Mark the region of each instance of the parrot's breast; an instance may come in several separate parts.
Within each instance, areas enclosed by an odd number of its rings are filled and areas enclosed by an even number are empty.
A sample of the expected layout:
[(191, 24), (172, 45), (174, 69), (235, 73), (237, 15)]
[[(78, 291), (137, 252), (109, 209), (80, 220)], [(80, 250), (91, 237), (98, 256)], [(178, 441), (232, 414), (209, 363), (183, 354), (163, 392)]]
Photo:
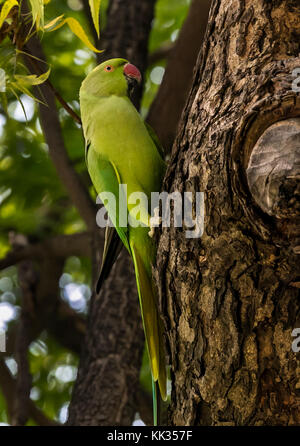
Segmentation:
[(116, 96), (109, 96), (109, 97), (101, 99), (92, 107), (89, 116), (82, 114), (86, 140), (90, 141), (93, 148), (102, 156), (113, 163), (119, 172), (122, 183), (127, 184), (128, 189), (128, 193), (139, 191), (143, 191), (150, 197), (151, 192), (159, 192), (164, 171), (164, 163), (139, 114), (128, 98)]

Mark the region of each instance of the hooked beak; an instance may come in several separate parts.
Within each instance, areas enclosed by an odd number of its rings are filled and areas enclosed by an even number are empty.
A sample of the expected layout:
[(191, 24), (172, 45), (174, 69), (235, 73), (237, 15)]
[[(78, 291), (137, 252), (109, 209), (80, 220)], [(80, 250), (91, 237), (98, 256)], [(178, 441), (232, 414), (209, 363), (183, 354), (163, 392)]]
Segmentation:
[(140, 71), (132, 64), (128, 63), (124, 66), (124, 70), (123, 70), (125, 77), (129, 80), (134, 80), (138, 82), (140, 85), (142, 78)]

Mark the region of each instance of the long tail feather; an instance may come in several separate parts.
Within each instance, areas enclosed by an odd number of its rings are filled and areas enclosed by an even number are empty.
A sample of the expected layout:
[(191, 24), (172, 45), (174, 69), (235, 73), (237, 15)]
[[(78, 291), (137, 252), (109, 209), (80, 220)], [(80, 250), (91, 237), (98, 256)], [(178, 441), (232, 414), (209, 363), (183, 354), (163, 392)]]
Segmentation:
[(140, 257), (138, 252), (132, 244), (131, 247), (135, 268), (137, 283), (139, 297), (144, 328), (146, 341), (150, 360), (152, 375), (154, 382), (158, 381), (160, 393), (163, 400), (166, 400), (166, 369), (162, 339), (162, 335), (158, 312), (151, 282), (144, 265)]
[(152, 392), (153, 410), (153, 424), (154, 426), (158, 426), (158, 403), (157, 386), (156, 382), (152, 379)]
[(153, 378), (152, 380), (152, 386), (153, 406), (153, 425), (156, 426), (160, 426), (161, 424), (161, 400), (159, 388), (158, 381), (154, 382)]

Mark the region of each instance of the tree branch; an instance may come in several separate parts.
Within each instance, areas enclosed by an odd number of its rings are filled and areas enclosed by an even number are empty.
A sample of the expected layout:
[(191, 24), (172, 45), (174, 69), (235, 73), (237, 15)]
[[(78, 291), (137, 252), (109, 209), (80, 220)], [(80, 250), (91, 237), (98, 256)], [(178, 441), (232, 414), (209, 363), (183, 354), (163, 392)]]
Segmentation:
[[(81, 346), (86, 330), (86, 322), (84, 317), (75, 311), (66, 303), (56, 296), (52, 299), (57, 302), (56, 311), (47, 322), (47, 318), (41, 315), (41, 318), (35, 317), (32, 321), (29, 334), (31, 342), (35, 340), (43, 330), (48, 330), (49, 332), (62, 346), (76, 354), (80, 354)], [(16, 342), (17, 331), (18, 329), (17, 325), (11, 325), (11, 326), (7, 334), (7, 342), (5, 355), (9, 356), (13, 355)]]
[(45, 240), (39, 243), (26, 245), (10, 251), (4, 258), (0, 260), (0, 270), (1, 270), (16, 264), (21, 261), (27, 259), (38, 259), (42, 257), (47, 253), (59, 258), (66, 258), (73, 255), (84, 256), (90, 256), (91, 252), (91, 245), (92, 235), (88, 232), (83, 232), (83, 233), (68, 235), (59, 235)]
[[(10, 420), (13, 416), (13, 404), (14, 396), (16, 392), (16, 380), (12, 377), (10, 372), (3, 359), (0, 358), (0, 386), (5, 399), (7, 404), (8, 412)], [(58, 426), (61, 424), (50, 419), (39, 409), (35, 405), (30, 399), (29, 402), (29, 415), (38, 425), (43, 426)]]
[[(51, 90), (54, 94), (56, 98), (67, 112), (77, 123), (81, 125), (81, 119), (77, 114), (67, 103), (56, 89), (48, 78), (45, 82), (50, 88)], [(36, 73), (32, 73), (34, 74), (41, 75), (43, 72), (37, 60), (32, 57), (31, 60), (32, 65), (35, 67)], [(24, 46), (25, 51), (26, 49), (26, 55), (30, 57), (31, 55), (29, 50), (25, 44)]]
[(196, 63), (197, 57), (202, 44), (206, 28), (208, 16), (211, 0), (193, 0), (186, 19), (181, 29), (178, 37), (173, 48), (168, 56), (168, 61), (163, 79), (157, 94), (151, 106), (148, 114), (147, 121), (155, 130), (166, 152), (170, 152), (173, 142), (175, 138), (178, 125), (186, 100), (191, 84), (193, 76), (193, 70)]
[(148, 65), (150, 66), (163, 59), (168, 59), (173, 50), (176, 45), (176, 43), (169, 43), (163, 45), (149, 55), (148, 61)]
[[(35, 287), (37, 279), (37, 275), (31, 260), (24, 260), (18, 266), (18, 275), (21, 291), (21, 313), (18, 325), (15, 347), (15, 356), (18, 367), (18, 372), (16, 380), (16, 390), (14, 398), (14, 413), (12, 419), (12, 424), (16, 426), (21, 425), (25, 425), (29, 416), (29, 407), (31, 384), (31, 377), (29, 369), (28, 356), (28, 348), (30, 344), (30, 337), (29, 335), (33, 311)], [(13, 235), (15, 236), (11, 236), (11, 243), (14, 249), (18, 249), (19, 247), (28, 245), (27, 237), (17, 234)]]

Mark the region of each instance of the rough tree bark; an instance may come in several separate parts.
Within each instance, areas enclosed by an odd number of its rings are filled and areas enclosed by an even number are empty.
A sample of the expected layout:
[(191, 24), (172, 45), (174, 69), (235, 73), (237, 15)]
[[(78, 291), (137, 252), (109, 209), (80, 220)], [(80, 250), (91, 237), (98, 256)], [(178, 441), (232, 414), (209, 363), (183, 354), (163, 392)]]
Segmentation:
[(185, 238), (185, 228), (162, 229), (158, 236), (158, 259), (155, 273), (160, 294), (160, 303), (167, 334), (167, 346), (169, 350), (173, 385), (169, 422), (174, 425), (295, 425), (300, 423), (299, 355), (292, 350), (292, 330), (300, 325), (298, 290), (299, 286), (299, 215), (296, 165), (299, 160), (299, 137), (300, 95), (292, 89), (293, 69), (300, 66), (300, 14), (299, 1), (291, 0), (213, 0), (204, 43), (198, 59), (191, 93), (183, 116), (164, 185), (166, 191), (203, 191), (205, 195), (205, 224), (203, 237), (196, 239)]
[[(87, 331), (79, 365), (78, 374), (74, 389), (69, 411), (68, 425), (131, 425), (137, 408), (137, 394), (139, 387), (139, 375), (144, 344), (144, 338), (132, 263), (126, 251), (123, 249), (116, 263), (99, 296), (93, 295), (88, 320)], [(98, 62), (115, 56), (125, 58), (139, 67), (142, 73), (146, 67), (147, 57), (148, 40), (154, 9), (155, 0), (111, 0), (109, 5), (106, 28), (102, 34), (101, 45), (105, 50)], [(135, 103), (138, 107), (141, 94), (141, 89), (135, 97)]]

